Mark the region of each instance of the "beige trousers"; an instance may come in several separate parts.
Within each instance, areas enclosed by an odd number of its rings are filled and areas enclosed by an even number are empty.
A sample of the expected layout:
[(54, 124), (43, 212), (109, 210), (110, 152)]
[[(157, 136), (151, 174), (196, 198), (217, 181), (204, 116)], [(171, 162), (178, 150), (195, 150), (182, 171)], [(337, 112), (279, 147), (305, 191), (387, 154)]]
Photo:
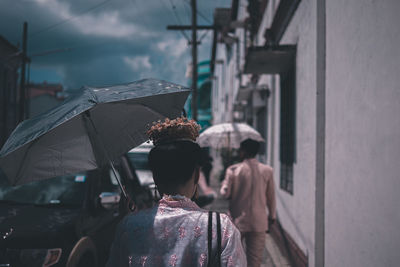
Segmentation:
[(265, 232), (241, 232), (242, 243), (245, 248), (247, 260), (248, 267), (260, 267), (264, 253), (266, 236)]

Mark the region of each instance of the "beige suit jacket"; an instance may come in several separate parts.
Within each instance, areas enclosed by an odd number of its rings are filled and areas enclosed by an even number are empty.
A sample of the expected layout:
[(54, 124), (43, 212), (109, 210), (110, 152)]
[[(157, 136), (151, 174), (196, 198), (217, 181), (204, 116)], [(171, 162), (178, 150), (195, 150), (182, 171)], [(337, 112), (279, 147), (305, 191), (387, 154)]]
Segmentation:
[(268, 216), (272, 219), (276, 219), (276, 210), (275, 189), (272, 168), (259, 162), (254, 158), (250, 159), (246, 159), (242, 162), (228, 167), (220, 192), (225, 198), (229, 199), (229, 209), (235, 224), (241, 232), (263, 232), (268, 230)]

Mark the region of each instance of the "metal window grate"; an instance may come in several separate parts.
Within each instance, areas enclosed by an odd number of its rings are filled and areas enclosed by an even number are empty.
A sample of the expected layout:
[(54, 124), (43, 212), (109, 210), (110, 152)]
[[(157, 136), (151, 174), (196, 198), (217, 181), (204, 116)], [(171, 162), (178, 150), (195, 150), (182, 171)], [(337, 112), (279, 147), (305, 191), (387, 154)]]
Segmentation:
[(280, 103), (280, 161), (281, 165), (280, 170), (280, 188), (292, 194), (293, 194), (293, 165), (296, 160), (296, 77), (295, 64), (289, 71), (281, 74)]
[(287, 191), (288, 193), (293, 194), (293, 164), (287, 165), (283, 163), (282, 163), (280, 167), (280, 188), (283, 190)]

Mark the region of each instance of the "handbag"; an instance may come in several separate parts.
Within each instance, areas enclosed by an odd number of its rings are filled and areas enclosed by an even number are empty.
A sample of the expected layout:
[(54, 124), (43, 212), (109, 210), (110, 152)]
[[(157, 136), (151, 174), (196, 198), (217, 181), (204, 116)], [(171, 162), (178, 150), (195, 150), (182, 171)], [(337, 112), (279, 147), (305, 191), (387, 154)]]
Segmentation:
[(213, 216), (213, 212), (209, 210), (208, 217), (208, 267), (221, 267), (221, 255), (222, 251), (221, 242), (221, 224), (220, 213), (218, 212), (214, 212), (216, 213), (217, 231), (217, 253), (214, 258), (212, 255), (213, 255), (212, 250), (212, 229), (213, 223), (212, 225)]

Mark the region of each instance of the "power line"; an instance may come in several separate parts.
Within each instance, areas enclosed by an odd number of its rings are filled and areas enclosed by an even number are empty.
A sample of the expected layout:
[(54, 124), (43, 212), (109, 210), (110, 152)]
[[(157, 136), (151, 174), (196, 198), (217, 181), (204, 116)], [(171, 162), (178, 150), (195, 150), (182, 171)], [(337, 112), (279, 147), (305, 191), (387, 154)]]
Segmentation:
[(189, 24), (191, 21), (191, 17), (190, 15), (191, 11), (189, 6), (187, 5), (182, 1), (180, 2), (183, 7), (185, 11), (186, 17)]
[(45, 56), (51, 54), (55, 54), (55, 53), (71, 51), (73, 49), (71, 48), (57, 48), (59, 49), (54, 49), (40, 52), (33, 54), (32, 53), (29, 57), (31, 58), (41, 56)]
[(99, 42), (86, 44), (81, 44), (73, 46), (61, 48), (59, 48), (43, 51), (39, 51), (32, 53), (31, 53), (29, 57), (46, 56), (50, 54), (52, 54), (62, 52), (73, 52), (83, 48), (83, 49), (87, 48), (91, 48), (96, 47), (108, 45), (111, 46), (115, 46), (115, 44), (114, 43), (110, 43), (106, 41), (103, 42), (97, 43)]
[(176, 10), (176, 5), (171, 1), (173, 0), (169, 0), (169, 2), (171, 6), (173, 12), (179, 24), (182, 24), (182, 21), (181, 21), (179, 16)]
[[(165, 0), (161, 0), (163, 1), (160, 1), (164, 7), (166, 9), (170, 11), (172, 16), (174, 16), (175, 18), (175, 15), (173, 11), (171, 10), (170, 9), (164, 1)], [(176, 18), (174, 19), (178, 20)]]
[[(208, 23), (213, 24), (213, 22), (209, 19), (201, 12), (197, 9), (196, 12), (199, 16), (206, 20)], [(189, 1), (190, 0), (184, 0), (184, 2), (185, 2), (189, 5), (191, 5)]]
[[(182, 25), (182, 22), (179, 17), (176, 11), (176, 6), (173, 4), (172, 0), (169, 0), (169, 1), (171, 5), (172, 10), (178, 22), (178, 24)], [(190, 41), (190, 39), (185, 32), (186, 31), (181, 30), (182, 33), (188, 42)]]
[(207, 34), (207, 33), (210, 31), (206, 30), (199, 39), (199, 42), (201, 42)]
[(56, 27), (64, 24), (80, 16), (96, 9), (102, 6), (111, 1), (112, 0), (106, 0), (102, 2), (87, 9), (76, 15), (58, 22), (54, 24), (48, 26), (40, 30), (29, 35), (29, 37), (31, 37), (35, 36), (52, 29)]

